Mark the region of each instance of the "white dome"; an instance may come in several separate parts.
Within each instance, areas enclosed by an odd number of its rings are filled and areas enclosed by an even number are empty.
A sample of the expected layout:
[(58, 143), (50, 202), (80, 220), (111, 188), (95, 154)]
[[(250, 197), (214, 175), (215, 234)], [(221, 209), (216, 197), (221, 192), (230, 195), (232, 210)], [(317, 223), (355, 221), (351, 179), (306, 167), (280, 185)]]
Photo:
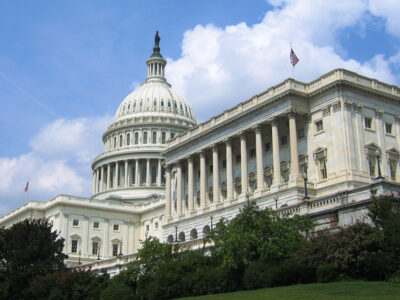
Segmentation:
[(137, 115), (147, 115), (155, 112), (159, 113), (172, 114), (175, 116), (181, 116), (189, 119), (195, 122), (195, 117), (191, 107), (187, 100), (182, 96), (173, 90), (172, 90), (170, 86), (166, 81), (158, 80), (145, 81), (138, 89), (137, 89), (127, 96), (120, 105), (115, 116), (115, 121), (131, 118)]

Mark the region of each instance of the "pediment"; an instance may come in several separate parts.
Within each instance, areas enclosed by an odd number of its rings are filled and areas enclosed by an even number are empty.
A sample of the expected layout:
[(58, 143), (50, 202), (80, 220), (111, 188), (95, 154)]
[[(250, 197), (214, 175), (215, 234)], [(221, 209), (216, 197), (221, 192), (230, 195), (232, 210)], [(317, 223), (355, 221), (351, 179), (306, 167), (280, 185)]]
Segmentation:
[(380, 147), (376, 144), (372, 142), (366, 145), (365, 146), (365, 150), (367, 155), (372, 156), (379, 156), (381, 155), (381, 151)]

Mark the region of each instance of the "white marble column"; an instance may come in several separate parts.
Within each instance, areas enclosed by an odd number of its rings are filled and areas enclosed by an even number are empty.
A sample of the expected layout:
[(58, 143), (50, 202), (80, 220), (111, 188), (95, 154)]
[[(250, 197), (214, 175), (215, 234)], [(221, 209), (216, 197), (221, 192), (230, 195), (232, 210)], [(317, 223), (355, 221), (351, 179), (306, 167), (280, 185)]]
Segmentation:
[(168, 221), (171, 217), (171, 170), (169, 166), (166, 166), (165, 170), (166, 182), (166, 215)]
[(213, 202), (217, 204), (219, 203), (219, 188), (220, 190), (219, 181), (219, 166), (218, 153), (218, 149), (217, 145), (214, 145), (212, 149), (213, 163)]
[(241, 185), (242, 189), (240, 197), (245, 197), (247, 196), (248, 186), (248, 170), (247, 155), (247, 151), (246, 136), (244, 132), (240, 135), (241, 155)]
[(280, 159), (279, 139), (278, 128), (278, 122), (277, 118), (273, 118), (271, 121), (272, 132), (273, 164), (273, 172), (274, 176), (273, 181), (272, 188), (279, 188), (281, 181)]
[(146, 186), (149, 187), (151, 186), (151, 178), (150, 165), (150, 161), (149, 157), (146, 161)]
[(104, 189), (104, 166), (101, 166), (101, 171), (100, 186), (100, 191), (102, 192)]
[(257, 188), (256, 193), (261, 193), (264, 187), (264, 179), (263, 158), (263, 150), (262, 137), (262, 133), (260, 125), (257, 125), (255, 128), (256, 151), (256, 161), (257, 181)]
[(114, 183), (114, 188), (118, 188), (119, 176), (119, 165), (118, 161), (116, 162), (115, 163), (115, 174), (114, 179), (115, 185)]
[(189, 212), (192, 212), (194, 208), (194, 183), (193, 179), (194, 175), (193, 162), (193, 158), (190, 156), (188, 159), (188, 208)]
[(382, 176), (386, 178), (390, 177), (390, 175), (388, 169), (388, 165), (386, 149), (385, 138), (385, 129), (384, 127), (385, 125), (382, 119), (383, 115), (384, 112), (382, 111), (377, 110), (376, 113), (376, 130), (378, 138), (378, 144), (381, 150), (381, 154), (380, 165)]
[(139, 177), (139, 159), (135, 159), (135, 187), (139, 187), (140, 186)]
[(105, 218), (104, 221), (105, 221), (104, 228), (105, 226), (104, 234), (105, 236), (102, 245), (102, 250), (101, 248), (102, 253), (100, 251), (100, 258), (102, 254), (104, 256), (102, 257), (108, 257), (109, 253), (109, 248), (110, 244), (109, 237), (109, 229), (110, 225), (109, 223), (110, 219), (109, 218)]
[(182, 216), (182, 167), (181, 162), (178, 162), (176, 166), (177, 170), (177, 183), (176, 187), (177, 189), (176, 193), (177, 197), (177, 216), (180, 217)]
[(92, 191), (92, 194), (95, 194), (96, 192), (96, 170), (94, 170), (93, 175)]
[(125, 160), (124, 176), (124, 187), (127, 188), (128, 186), (128, 160)]
[(291, 165), (290, 163), (291, 169), (291, 175), (290, 173), (291, 180), (298, 180), (300, 177), (299, 166), (298, 155), (297, 134), (296, 121), (295, 117), (296, 117), (295, 113), (293, 111), (289, 111), (291, 112), (288, 112), (289, 124), (290, 145)]
[(204, 150), (200, 152), (200, 208), (205, 208), (206, 204), (206, 163), (205, 154)]
[(232, 140), (228, 139), (225, 141), (226, 147), (226, 170), (227, 190), (227, 201), (232, 201), (233, 199), (233, 169), (232, 152), (232, 148), (231, 141)]
[(111, 168), (110, 164), (107, 164), (107, 190), (111, 189), (110, 188), (110, 180), (111, 182), (110, 177), (110, 172), (111, 174), (110, 170)]
[(100, 172), (99, 168), (97, 168), (96, 173), (96, 193), (100, 192), (99, 191), (99, 180)]
[(157, 172), (157, 186), (160, 187), (161, 187), (161, 167), (162, 169), (161, 163), (161, 159), (156, 160), (158, 161)]
[(362, 105), (358, 104), (359, 103), (354, 103), (355, 119), (356, 120), (355, 124), (356, 128), (355, 133), (356, 135), (357, 153), (358, 166), (359, 170), (365, 172), (366, 176), (368, 176), (368, 180), (369, 178), (369, 172), (367, 164), (367, 159), (365, 153), (365, 149), (364, 130), (362, 114)]

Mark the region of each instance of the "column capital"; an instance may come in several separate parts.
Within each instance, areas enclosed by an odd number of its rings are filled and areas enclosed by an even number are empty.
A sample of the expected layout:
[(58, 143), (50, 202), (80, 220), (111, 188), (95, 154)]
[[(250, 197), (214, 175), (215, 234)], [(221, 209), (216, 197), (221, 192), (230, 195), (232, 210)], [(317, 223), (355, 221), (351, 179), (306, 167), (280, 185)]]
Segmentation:
[(323, 116), (325, 116), (330, 115), (331, 111), (331, 105), (329, 104), (322, 108)]
[(340, 100), (336, 101), (336, 102), (332, 104), (332, 107), (334, 112), (342, 110), (341, 109), (341, 101)]
[(246, 131), (242, 130), (244, 131), (242, 131), (239, 133), (240, 137), (241, 140), (245, 140), (246, 138)]
[(286, 115), (289, 119), (294, 118), (296, 117), (297, 113), (297, 111), (293, 108), (289, 108), (285, 113)]
[(376, 113), (376, 117), (377, 119), (381, 119), (383, 115), (384, 111), (380, 110), (376, 110), (375, 113)]
[(215, 143), (212, 147), (212, 151), (214, 152), (218, 151), (218, 145), (216, 144)]
[(226, 145), (231, 145), (232, 141), (233, 140), (229, 137), (225, 138), (223, 141)]
[(203, 149), (202, 148), (199, 152), (199, 154), (201, 158), (205, 158), (205, 150)]
[(363, 106), (361, 104), (357, 103), (353, 103), (354, 111), (357, 113), (361, 113)]
[(260, 133), (261, 131), (261, 124), (257, 123), (258, 124), (254, 124), (252, 127), (252, 128), (256, 133)]
[(344, 101), (344, 109), (348, 111), (351, 109), (352, 105), (352, 103), (348, 101)]
[(272, 126), (277, 126), (278, 121), (278, 117), (276, 116), (270, 118), (266, 121)]
[(165, 170), (165, 172), (168, 173), (172, 172), (171, 171), (172, 166), (169, 164), (170, 165), (165, 164), (165, 168), (164, 166)]
[(192, 163), (193, 161), (193, 157), (194, 156), (190, 155), (186, 158), (187, 160), (187, 161)]

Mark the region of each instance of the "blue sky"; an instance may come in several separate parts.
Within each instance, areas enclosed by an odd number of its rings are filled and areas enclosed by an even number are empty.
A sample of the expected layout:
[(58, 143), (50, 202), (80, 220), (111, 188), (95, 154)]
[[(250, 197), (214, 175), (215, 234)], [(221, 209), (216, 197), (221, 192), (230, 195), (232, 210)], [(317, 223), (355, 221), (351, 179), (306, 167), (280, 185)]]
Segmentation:
[(310, 81), (334, 68), (344, 67), (389, 83), (399, 85), (400, 63), (400, 6), (396, 0), (344, 0), (332, 1), (314, 0), (226, 1), (154, 1), (4, 1), (0, 3), (0, 164), (0, 215), (25, 203), (27, 199), (23, 190), (26, 180), (30, 180), (29, 199), (45, 201), (61, 193), (89, 196), (91, 191), (91, 161), (102, 149), (101, 135), (112, 119), (120, 103), (146, 76), (145, 60), (151, 55), (155, 29), (160, 30), (162, 55), (168, 60), (166, 75), (173, 88), (185, 96), (193, 106), (199, 123), (291, 76), (291, 68), (288, 57), (290, 41), (300, 61), (296, 68), (296, 80)]

